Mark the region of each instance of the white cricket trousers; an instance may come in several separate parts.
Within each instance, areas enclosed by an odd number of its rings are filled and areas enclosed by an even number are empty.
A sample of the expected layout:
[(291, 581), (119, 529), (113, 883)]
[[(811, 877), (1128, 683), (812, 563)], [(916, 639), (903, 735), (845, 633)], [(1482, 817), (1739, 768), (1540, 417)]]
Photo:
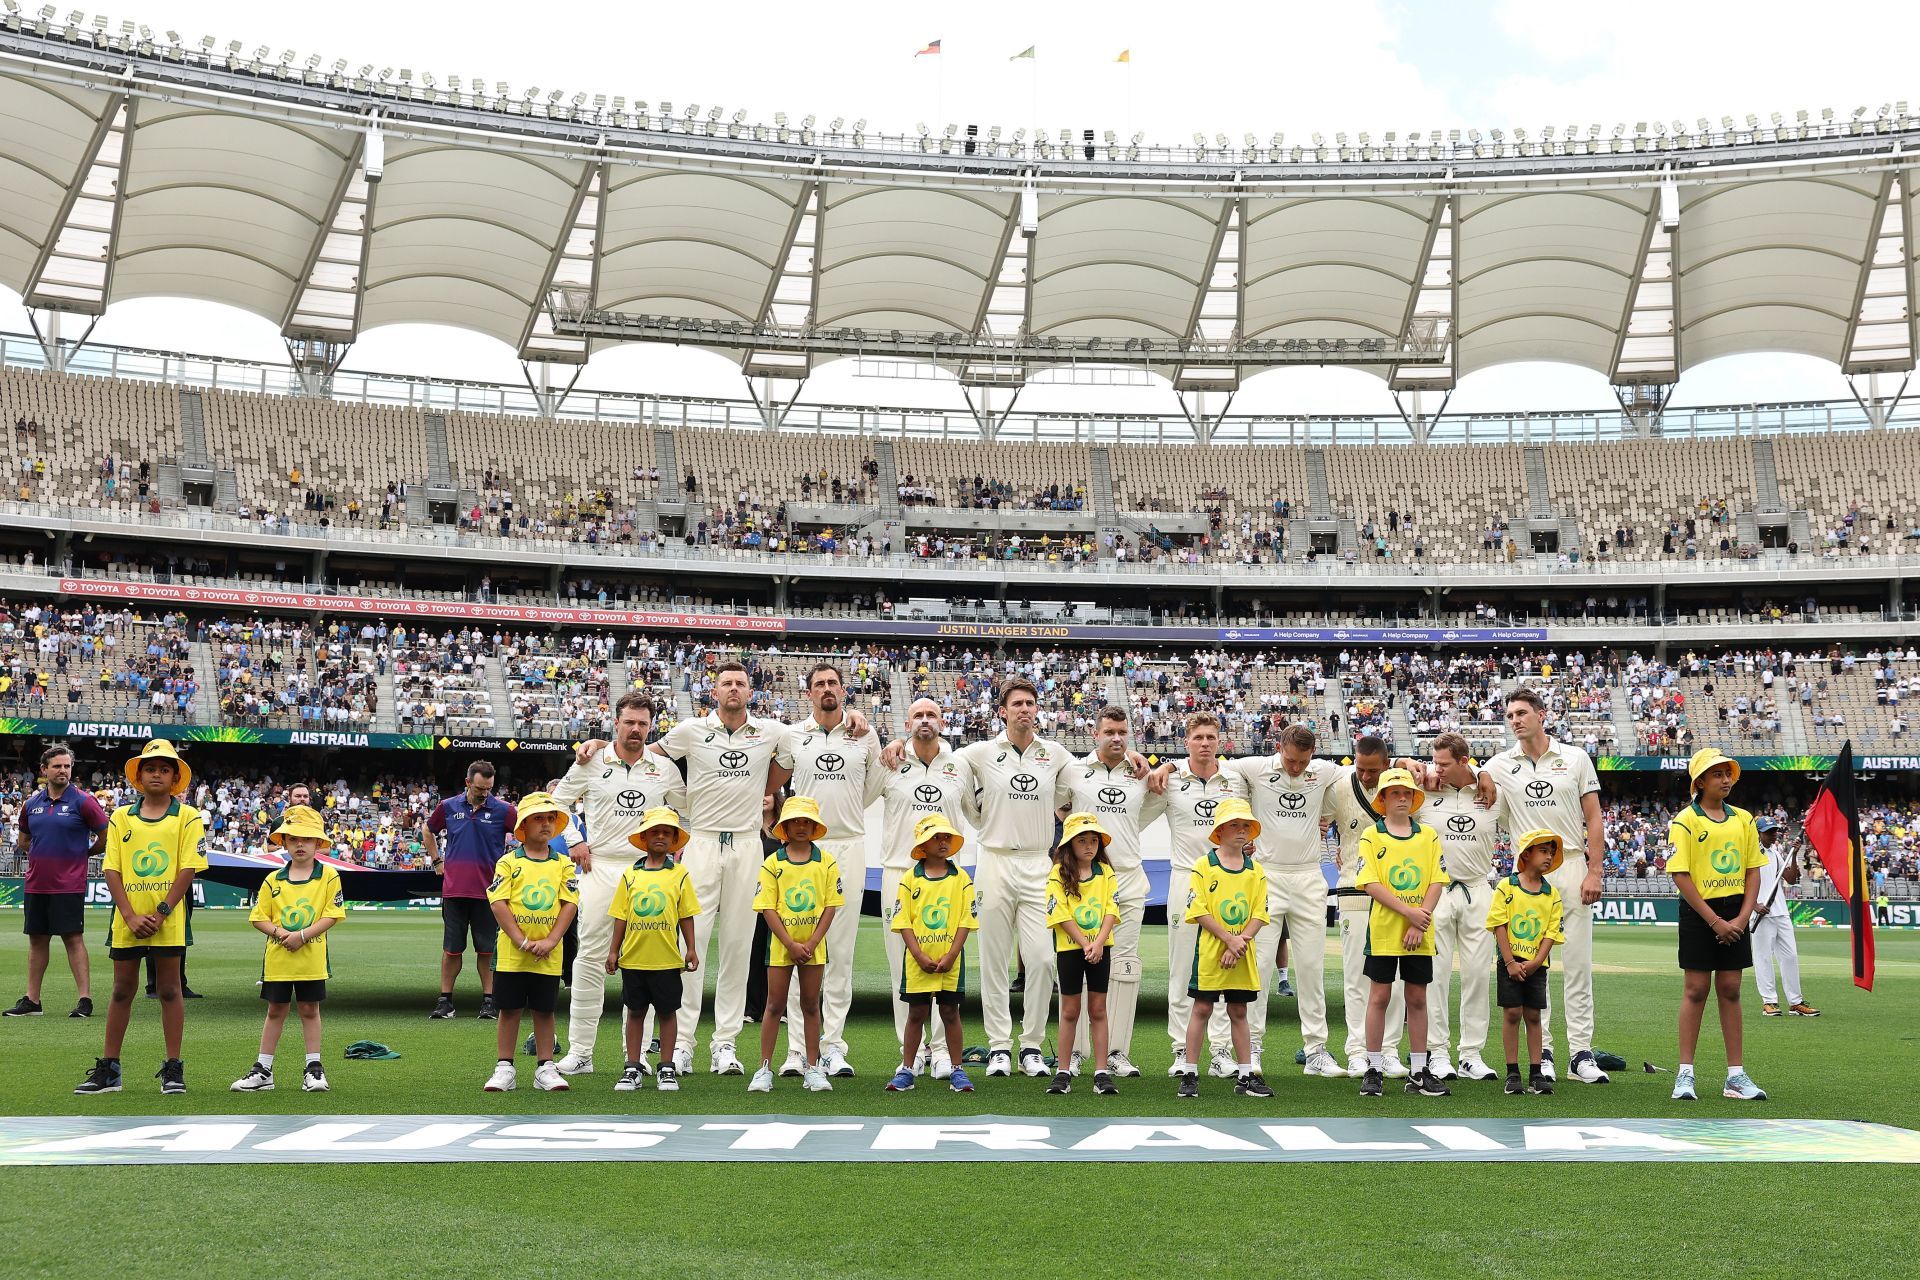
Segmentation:
[(1056, 973), (1051, 933), (1045, 921), (1045, 885), (1052, 866), (1048, 854), (983, 847), (978, 859), (975, 880), (977, 911), (980, 921), (983, 1019), (990, 1051), (1012, 1051), (1011, 968), (1017, 950), (1025, 968), (1023, 1019), (1020, 1048), (1042, 1050), (1049, 1025)]
[[(863, 838), (846, 842), (820, 842), (821, 849), (835, 857), (840, 873), (845, 903), (837, 911), (827, 935), (827, 960), (822, 982), (820, 1047), (822, 1055), (833, 1053), (846, 1054), (845, 1028), (852, 1000), (854, 960), (866, 879), (865, 842)], [(802, 999), (798, 981), (790, 983), (787, 1022), (789, 1047), (801, 1048), (805, 1045)], [(883, 916), (891, 911), (891, 899), (883, 899)]]
[[(1116, 898), (1119, 920), (1109, 940), (1110, 970), (1107, 1008), (1110, 1052), (1130, 1056), (1130, 1045), (1135, 1023), (1142, 969), (1139, 946), (1149, 886), (1144, 868), (1116, 870)], [(1091, 1055), (1090, 1001), (1083, 999), (1074, 1042), (1079, 1051)], [(1105, 1070), (1104, 1062), (1096, 1065), (1096, 1069)]]
[[(1803, 999), (1794, 926), (1789, 914), (1789, 904), (1783, 900), (1766, 915), (1753, 922), (1752, 936), (1756, 983), (1764, 1003), (1797, 1005)], [(1775, 962), (1787, 999), (1783, 1002), (1775, 998), (1779, 993), (1775, 980)]]
[(578, 1053), (592, 1059), (598, 1026), (604, 1011), (605, 961), (611, 943), (614, 922), (609, 912), (624, 873), (632, 867), (633, 859), (610, 855), (594, 857), (592, 869), (580, 875), (577, 927), (578, 950), (572, 970), (568, 1024), (565, 1038), (569, 1054)]
[(1595, 1018), (1593, 982), (1593, 909), (1581, 902), (1581, 885), (1587, 874), (1587, 860), (1582, 856), (1577, 862), (1570, 859), (1545, 879), (1562, 895), (1562, 929), (1567, 941), (1552, 948), (1549, 971), (1561, 974), (1562, 1000), (1555, 1003), (1549, 995), (1549, 1008), (1541, 1015), (1545, 1045), (1553, 1045), (1550, 1020), (1553, 1013), (1564, 1010), (1570, 1063), (1573, 1055), (1592, 1050)]
[(1459, 1054), (1484, 1058), (1490, 1024), (1493, 971), (1498, 953), (1496, 941), (1485, 923), (1492, 891), (1484, 882), (1455, 882), (1443, 892), (1435, 910), (1434, 925), (1436, 948), (1434, 980), (1428, 998), (1430, 1052), (1448, 1053), (1452, 1023), (1449, 1008), (1452, 966), (1457, 957), (1460, 968)]
[[(749, 971), (755, 915), (751, 905), (758, 886), (758, 870), (763, 860), (757, 831), (734, 833), (693, 832), (683, 852), (682, 865), (687, 869), (700, 907), (695, 923), (695, 952), (701, 957), (702, 969), (712, 973), (715, 990), (711, 1048), (733, 1048), (744, 1020), (746, 983)], [(677, 1045), (691, 1053), (696, 1046), (698, 1025), (704, 1000), (703, 973), (687, 978), (676, 1023)], [(718, 945), (711, 959), (708, 943), (718, 926)]]
[[(1344, 1015), (1346, 1026), (1345, 1050), (1348, 1058), (1366, 1054), (1365, 1014), (1372, 983), (1364, 973), (1372, 898), (1365, 896), (1342, 896), (1339, 900), (1343, 965)], [(1405, 1020), (1404, 983), (1397, 979), (1392, 985), (1383, 1035), (1382, 1052), (1390, 1058), (1397, 1055)]]
[(1278, 949), (1284, 926), (1290, 940), (1289, 967), (1297, 1001), (1303, 1045), (1308, 1055), (1325, 1048), (1328, 1034), (1324, 970), (1328, 891), (1321, 865), (1268, 866), (1268, 909), (1270, 921), (1254, 939), (1260, 990), (1248, 1013), (1254, 1060), (1258, 1066), (1265, 1040), (1269, 1003), (1277, 966)]

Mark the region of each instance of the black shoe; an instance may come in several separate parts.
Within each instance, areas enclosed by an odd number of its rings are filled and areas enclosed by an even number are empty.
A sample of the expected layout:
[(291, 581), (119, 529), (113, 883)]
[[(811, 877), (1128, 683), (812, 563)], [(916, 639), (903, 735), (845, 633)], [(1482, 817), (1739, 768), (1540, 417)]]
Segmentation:
[(144, 990), (144, 998), (149, 999), (158, 999), (158, 994), (155, 988), (149, 987)]
[(1199, 1097), (1198, 1074), (1190, 1071), (1182, 1075), (1176, 1094), (1177, 1098), (1188, 1099)]
[(1116, 1096), (1119, 1091), (1115, 1085), (1111, 1073), (1104, 1071), (1094, 1073), (1093, 1082), (1093, 1090), (1096, 1095), (1107, 1096)]
[(523, 1043), (521, 1049), (522, 1056), (534, 1056), (537, 1051), (536, 1039), (535, 1034), (530, 1032)]
[(1526, 1091), (1530, 1094), (1539, 1095), (1551, 1095), (1554, 1091), (1553, 1082), (1542, 1073), (1535, 1072), (1530, 1075)]
[(74, 1008), (69, 1014), (68, 1018), (91, 1018), (94, 1012), (93, 1003), (90, 997), (81, 997)]
[(1009, 994), (1018, 995), (1024, 994), (1026, 978), (1024, 968), (1015, 975), (1010, 985)]
[(497, 1020), (498, 1014), (498, 1009), (493, 996), (489, 994), (483, 996), (480, 1008), (476, 1016), (480, 1020)]
[(1360, 1091), (1360, 1097), (1383, 1097), (1383, 1076), (1380, 1070), (1369, 1067), (1363, 1076)]
[(43, 1005), (26, 997), (22, 996), (14, 1005), (0, 1013), (0, 1016), (11, 1017), (34, 1016), (41, 1016), (44, 1012)]
[(118, 1092), (122, 1091), (122, 1071), (117, 1059), (97, 1058), (93, 1067), (79, 1086), (74, 1089), (76, 1095), (88, 1095)]
[(455, 1014), (455, 1008), (451, 999), (442, 995), (437, 1001), (429, 1015), (430, 1019), (440, 1020), (453, 1018)]
[(647, 1054), (657, 1058), (661, 1050), (661, 1042), (658, 1036), (654, 1036), (649, 1042), (647, 1050)]
[(1272, 1090), (1264, 1081), (1260, 1073), (1252, 1072), (1238, 1077), (1235, 1086), (1235, 1093), (1240, 1096), (1259, 1098), (1270, 1098), (1274, 1096)]
[(1450, 1096), (1450, 1089), (1431, 1072), (1430, 1068), (1424, 1068), (1410, 1074), (1404, 1085), (1404, 1093), (1429, 1097), (1441, 1097)]
[(1046, 1090), (1047, 1094), (1063, 1095), (1071, 1092), (1072, 1078), (1070, 1071), (1062, 1070), (1055, 1073)]
[(194, 990), (183, 985), (181, 994), (183, 999), (200, 999), (204, 998), (202, 994)]
[(183, 1062), (175, 1057), (164, 1061), (156, 1076), (161, 1082), (160, 1092), (164, 1095), (178, 1095), (187, 1093)]
[(1508, 1074), (1505, 1078), (1504, 1094), (1516, 1096), (1524, 1094), (1526, 1090), (1521, 1076), (1517, 1071)]

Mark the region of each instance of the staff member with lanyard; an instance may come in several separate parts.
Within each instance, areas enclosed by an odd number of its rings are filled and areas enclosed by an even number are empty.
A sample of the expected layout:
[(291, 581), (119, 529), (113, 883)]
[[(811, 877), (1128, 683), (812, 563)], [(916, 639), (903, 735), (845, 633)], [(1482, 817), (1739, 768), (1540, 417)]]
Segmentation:
[(44, 785), (21, 805), (18, 822), (20, 846), (27, 850), (24, 929), (29, 948), (26, 994), (4, 1016), (41, 1016), (42, 983), (50, 961), (50, 939), (61, 937), (79, 998), (69, 1017), (92, 1017), (89, 958), (85, 947), (84, 922), (88, 859), (104, 850), (108, 816), (95, 797), (82, 788), (70, 786), (75, 757), (66, 743), (53, 743), (42, 752), (39, 763)]
[(1438, 832), (1448, 884), (1434, 910), (1432, 929), (1436, 944), (1433, 981), (1428, 998), (1430, 1072), (1443, 1081), (1456, 1077), (1450, 1052), (1449, 990), (1454, 959), (1458, 957), (1461, 976), (1458, 1074), (1477, 1081), (1499, 1078), (1484, 1058), (1492, 1005), (1492, 975), (1498, 959), (1496, 941), (1485, 925), (1492, 897), (1491, 878), (1500, 822), (1505, 816), (1504, 801), (1492, 808), (1480, 804), (1468, 743), (1463, 736), (1450, 732), (1439, 735), (1432, 744), (1432, 764), (1438, 776), (1421, 809), (1422, 821)]
[(653, 701), (645, 690), (632, 690), (615, 702), (612, 743), (594, 738), (579, 745), (573, 765), (552, 792), (557, 802), (566, 807), (585, 801), (584, 839), (574, 842), (570, 831), (568, 852), (579, 873), (580, 900), (573, 946), (566, 1054), (555, 1064), (563, 1076), (592, 1074), (598, 1025), (604, 1012), (605, 961), (614, 928), (610, 908), (625, 872), (633, 866), (636, 852), (628, 837), (640, 830), (647, 810), (667, 806), (684, 814), (687, 800), (680, 772), (673, 762), (646, 749), (656, 715)]
[(435, 872), (442, 875), (443, 948), (440, 995), (428, 1017), (447, 1020), (455, 1016), (452, 994), (463, 964), (463, 955), (471, 938), (483, 996), (478, 1017), (488, 1021), (498, 1016), (493, 996), (493, 963), (499, 930), (486, 896), (497, 863), (504, 856), (507, 836), (517, 825), (517, 807), (492, 795), (496, 779), (494, 765), (479, 759), (468, 766), (463, 794), (441, 801), (427, 821), (423, 842)]

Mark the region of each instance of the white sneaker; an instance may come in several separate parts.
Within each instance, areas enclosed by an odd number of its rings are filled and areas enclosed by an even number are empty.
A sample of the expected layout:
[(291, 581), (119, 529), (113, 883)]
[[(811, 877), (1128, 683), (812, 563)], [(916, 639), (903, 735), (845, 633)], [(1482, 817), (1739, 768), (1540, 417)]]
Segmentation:
[(1360, 1053), (1349, 1056), (1346, 1072), (1347, 1077), (1356, 1079), (1364, 1077), (1368, 1069), (1368, 1060), (1365, 1054)]
[(1610, 1084), (1610, 1077), (1599, 1067), (1593, 1054), (1587, 1050), (1575, 1054), (1570, 1073), (1573, 1080), (1586, 1084)]
[(318, 1062), (308, 1064), (302, 1078), (302, 1090), (306, 1092), (330, 1092), (330, 1086), (323, 1070)]
[(1115, 1051), (1109, 1053), (1108, 1062), (1108, 1070), (1111, 1075), (1121, 1078), (1138, 1078), (1141, 1074), (1140, 1069), (1122, 1052)]
[(846, 1056), (838, 1051), (826, 1051), (823, 1055), (820, 1066), (829, 1078), (853, 1078), (856, 1074), (855, 1069)]
[(533, 1078), (534, 1087), (538, 1090), (551, 1092), (558, 1091), (570, 1091), (570, 1086), (565, 1077), (559, 1072), (555, 1063), (550, 1061), (537, 1066)]
[(1174, 1054), (1173, 1061), (1166, 1073), (1168, 1078), (1178, 1078), (1189, 1073), (1190, 1069), (1186, 1059), (1184, 1049), (1177, 1049)]
[(931, 1078), (937, 1080), (948, 1080), (953, 1076), (954, 1066), (947, 1052), (943, 1051), (931, 1057), (930, 1068)]
[(715, 1045), (711, 1051), (710, 1062), (710, 1073), (727, 1076), (744, 1074), (744, 1068), (731, 1045)]
[(1071, 1076), (1076, 1077), (1080, 1075), (1085, 1056), (1082, 1051), (1076, 1050), (1071, 1055), (1068, 1071)]
[(499, 1062), (483, 1087), (485, 1092), (500, 1092), (511, 1091), (517, 1088), (517, 1078), (514, 1066), (507, 1062)]
[(1043, 1055), (1036, 1049), (1021, 1049), (1019, 1057), (1019, 1064), (1022, 1074), (1030, 1078), (1039, 1078), (1049, 1074)]
[(275, 1082), (270, 1069), (256, 1061), (245, 1075), (230, 1085), (230, 1091), (239, 1092), (265, 1092), (274, 1090)]
[(1210, 1077), (1223, 1079), (1234, 1078), (1237, 1074), (1237, 1066), (1231, 1053), (1225, 1050), (1216, 1049), (1212, 1053), (1207, 1073)]
[(1406, 1078), (1409, 1074), (1409, 1070), (1397, 1054), (1385, 1056), (1383, 1074), (1387, 1078)]
[(634, 1092), (644, 1088), (644, 1075), (640, 1065), (630, 1064), (623, 1067), (622, 1073), (614, 1086), (616, 1092)]
[(1758, 1086), (1745, 1071), (1729, 1073), (1723, 1088), (1723, 1097), (1736, 1100), (1763, 1101), (1767, 1098), (1765, 1091)]
[(1323, 1048), (1309, 1053), (1302, 1071), (1304, 1075), (1331, 1078), (1343, 1078), (1347, 1074), (1333, 1056)]
[(986, 1075), (990, 1077), (1010, 1077), (1012, 1072), (1012, 1054), (1006, 1050), (994, 1050), (989, 1053)]
[(797, 1078), (802, 1076), (806, 1065), (804, 1058), (800, 1051), (796, 1049), (790, 1049), (779, 1071), (779, 1075), (784, 1078)]
[(569, 1053), (555, 1062), (555, 1066), (561, 1075), (568, 1077), (593, 1073), (594, 1068), (591, 1056), (576, 1052)]
[(755, 1072), (747, 1087), (747, 1092), (758, 1093), (770, 1093), (773, 1087), (774, 1075), (770, 1065), (763, 1063)]
[(1672, 1100), (1696, 1101), (1697, 1097), (1695, 1075), (1692, 1069), (1682, 1068), (1676, 1072), (1675, 1081), (1671, 1096)]
[(1458, 1074), (1448, 1054), (1444, 1049), (1431, 1054), (1429, 1059), (1428, 1070), (1436, 1078), (1443, 1081), (1456, 1079)]
[(1498, 1073), (1479, 1056), (1471, 1054), (1463, 1054), (1458, 1065), (1459, 1075), (1469, 1080), (1484, 1081), (1499, 1079)]
[(929, 1046), (923, 1044), (919, 1050), (914, 1062), (912, 1069), (913, 1074), (917, 1076), (927, 1074), (933, 1060)]
[(1540, 1071), (1543, 1078), (1550, 1082), (1557, 1081), (1557, 1074), (1551, 1046), (1543, 1048)]
[(811, 1092), (820, 1092), (831, 1091), (833, 1087), (825, 1072), (820, 1064), (811, 1064), (804, 1069), (802, 1077), (804, 1089)]
[(682, 1076), (691, 1074), (693, 1070), (693, 1052), (690, 1046), (681, 1046), (676, 1048), (673, 1057), (673, 1066), (676, 1072)]

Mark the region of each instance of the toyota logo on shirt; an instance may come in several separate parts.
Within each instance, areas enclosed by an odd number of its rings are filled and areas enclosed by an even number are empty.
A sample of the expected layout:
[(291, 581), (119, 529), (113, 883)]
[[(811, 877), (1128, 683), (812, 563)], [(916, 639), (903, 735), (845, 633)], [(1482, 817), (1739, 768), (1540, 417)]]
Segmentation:
[(815, 758), (814, 765), (816, 772), (824, 774), (833, 774), (842, 772), (845, 767), (845, 759), (838, 753), (823, 753)]
[(1194, 806), (1194, 812), (1198, 820), (1210, 822), (1214, 815), (1219, 800), (1212, 798), (1199, 800)]
[(1101, 804), (1109, 806), (1123, 806), (1128, 798), (1125, 790), (1116, 786), (1108, 786), (1100, 789), (1096, 795)]
[(1039, 784), (1038, 779), (1028, 773), (1022, 773), (1011, 776), (1010, 785), (1015, 792), (1022, 793), (1031, 793), (1037, 791)]
[(644, 809), (646, 800), (645, 793), (634, 788), (620, 791), (616, 798), (616, 804), (622, 811), (638, 812)]
[(916, 803), (929, 806), (940, 806), (944, 800), (944, 794), (941, 788), (930, 784), (922, 784), (914, 787), (913, 796)]
[(1465, 834), (1473, 831), (1476, 825), (1475, 821), (1470, 815), (1462, 813), (1451, 816), (1447, 822), (1448, 830), (1458, 834)]
[(1531, 801), (1546, 801), (1552, 797), (1554, 789), (1552, 783), (1543, 779), (1528, 783), (1525, 789), (1526, 794)]
[(729, 749), (719, 754), (717, 761), (719, 767), (725, 770), (735, 771), (744, 769), (748, 762), (747, 752), (735, 749)]
[(1280, 808), (1287, 810), (1302, 810), (1306, 801), (1305, 794), (1298, 792), (1286, 791), (1280, 793), (1277, 801)]

